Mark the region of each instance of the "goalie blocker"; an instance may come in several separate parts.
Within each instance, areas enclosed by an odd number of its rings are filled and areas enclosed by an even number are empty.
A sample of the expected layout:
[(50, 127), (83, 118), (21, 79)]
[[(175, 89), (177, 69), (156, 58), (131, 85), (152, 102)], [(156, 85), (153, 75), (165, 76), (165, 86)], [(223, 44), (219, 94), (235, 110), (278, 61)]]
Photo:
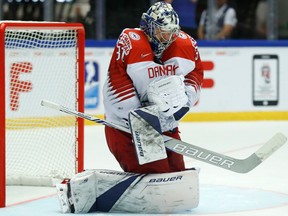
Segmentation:
[(122, 213), (173, 213), (196, 208), (199, 202), (198, 170), (194, 169), (178, 172), (159, 174), (141, 174), (99, 169), (101, 170), (88, 170), (76, 175), (66, 183), (56, 185), (61, 208), (63, 213), (115, 212)]
[(158, 107), (154, 105), (154, 106), (145, 107), (137, 109), (130, 111), (129, 116), (129, 123), (131, 132), (137, 155), (138, 161), (140, 165), (148, 163), (167, 158), (166, 150), (160, 124)]

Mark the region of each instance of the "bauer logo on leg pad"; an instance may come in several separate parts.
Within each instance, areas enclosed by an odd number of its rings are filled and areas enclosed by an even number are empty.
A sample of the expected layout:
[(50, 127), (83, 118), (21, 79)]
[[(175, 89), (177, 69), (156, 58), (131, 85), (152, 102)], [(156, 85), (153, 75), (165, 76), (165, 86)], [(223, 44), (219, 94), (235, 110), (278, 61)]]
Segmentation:
[(160, 182), (170, 182), (174, 181), (181, 180), (183, 176), (171, 176), (173, 177), (161, 178), (156, 178), (150, 179), (149, 183), (150, 183), (157, 182), (155, 183)]

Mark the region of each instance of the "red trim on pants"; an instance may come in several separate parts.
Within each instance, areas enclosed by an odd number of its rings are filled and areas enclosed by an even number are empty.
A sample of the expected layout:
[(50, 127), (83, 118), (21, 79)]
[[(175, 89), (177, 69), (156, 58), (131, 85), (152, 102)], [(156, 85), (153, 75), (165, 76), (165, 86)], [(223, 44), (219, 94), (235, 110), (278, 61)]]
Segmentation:
[[(122, 169), (126, 172), (141, 173), (163, 173), (183, 171), (185, 170), (185, 166), (183, 156), (167, 149), (167, 158), (153, 162), (141, 165), (139, 165), (137, 157), (136, 150), (132, 141), (132, 136), (129, 134), (107, 126), (105, 126), (105, 130), (106, 140), (110, 151), (114, 156), (120, 165)], [(163, 133), (166, 135), (176, 139), (180, 139), (178, 128), (173, 132), (169, 132)]]

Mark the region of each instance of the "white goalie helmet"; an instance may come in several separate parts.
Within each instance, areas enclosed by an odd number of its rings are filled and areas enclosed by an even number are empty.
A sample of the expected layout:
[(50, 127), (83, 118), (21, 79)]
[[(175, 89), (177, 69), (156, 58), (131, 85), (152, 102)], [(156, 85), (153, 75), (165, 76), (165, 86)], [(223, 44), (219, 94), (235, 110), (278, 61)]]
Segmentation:
[(178, 16), (171, 5), (171, 4), (163, 2), (157, 2), (149, 8), (147, 12), (142, 14), (140, 24), (140, 28), (145, 32), (149, 39), (156, 57), (160, 59), (165, 49), (178, 37), (180, 29)]

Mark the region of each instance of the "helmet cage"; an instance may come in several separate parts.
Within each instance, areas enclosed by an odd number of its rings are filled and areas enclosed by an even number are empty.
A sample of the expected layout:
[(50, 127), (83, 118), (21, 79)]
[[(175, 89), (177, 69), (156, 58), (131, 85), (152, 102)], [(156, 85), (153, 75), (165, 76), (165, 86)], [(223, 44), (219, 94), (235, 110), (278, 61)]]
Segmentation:
[(165, 49), (174, 41), (175, 41), (180, 32), (179, 19), (177, 13), (173, 9), (171, 5), (163, 2), (158, 2), (150, 8), (147, 13), (143, 13), (141, 18), (140, 27), (147, 35), (151, 43), (154, 52), (157, 57), (161, 57)]
[(151, 33), (152, 37), (160, 43), (166, 44), (170, 44), (169, 45), (174, 41), (175, 41), (179, 34), (180, 29), (179, 26), (175, 25), (171, 25), (174, 27), (167, 28), (162, 26), (155, 21), (152, 21), (151, 26)]

